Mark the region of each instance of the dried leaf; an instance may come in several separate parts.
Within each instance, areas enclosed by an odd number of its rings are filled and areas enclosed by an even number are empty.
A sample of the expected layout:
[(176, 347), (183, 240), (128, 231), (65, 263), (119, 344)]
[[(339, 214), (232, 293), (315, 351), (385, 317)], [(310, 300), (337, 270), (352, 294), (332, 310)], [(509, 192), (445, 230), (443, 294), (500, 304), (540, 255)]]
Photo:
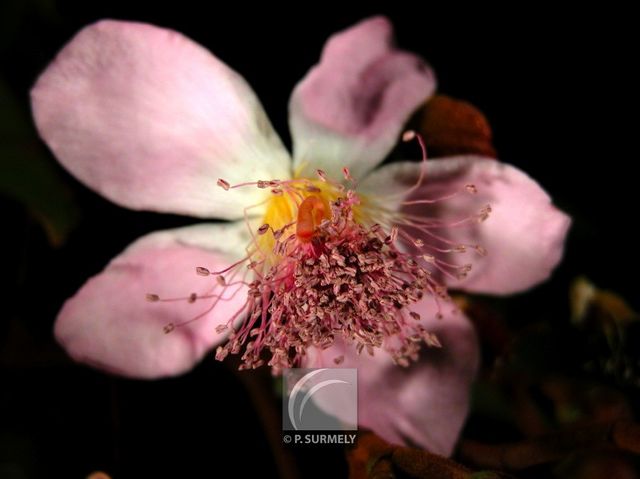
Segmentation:
[(615, 293), (610, 291), (600, 289), (592, 283), (585, 277), (578, 277), (573, 281), (570, 291), (570, 298), (572, 317), (573, 322), (580, 325), (589, 319), (596, 319), (600, 324), (617, 323), (628, 323), (639, 319), (640, 316), (629, 306), (625, 300)]
[(495, 157), (496, 153), (492, 141), (492, 132), (486, 117), (475, 107), (469, 103), (443, 95), (435, 95), (424, 106), (419, 117), (419, 131), (424, 136), (429, 156), (438, 157), (461, 154), (474, 154), (491, 157)]
[(361, 432), (356, 447), (346, 452), (349, 465), (350, 479), (368, 479), (401, 477), (439, 479), (471, 479), (471, 471), (450, 459), (415, 448), (403, 447), (390, 444), (371, 432)]
[(460, 452), (462, 457), (467, 461), (477, 466), (508, 470), (521, 470), (534, 466), (556, 462), (569, 457), (577, 452), (587, 450), (609, 450), (613, 448), (635, 454), (640, 454), (640, 425), (634, 422), (625, 420), (618, 420), (611, 423), (588, 424), (583, 426), (563, 429), (550, 434), (514, 443), (498, 444), (486, 444), (469, 440), (462, 441)]

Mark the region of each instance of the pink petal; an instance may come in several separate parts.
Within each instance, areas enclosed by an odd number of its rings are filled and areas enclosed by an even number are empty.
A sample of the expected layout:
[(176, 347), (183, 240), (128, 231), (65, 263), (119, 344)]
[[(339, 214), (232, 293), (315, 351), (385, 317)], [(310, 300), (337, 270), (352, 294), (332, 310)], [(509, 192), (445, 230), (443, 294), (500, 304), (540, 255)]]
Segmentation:
[[(471, 263), (474, 267), (464, 280), (447, 280), (450, 286), (480, 293), (509, 294), (527, 289), (547, 279), (562, 257), (565, 239), (571, 222), (569, 217), (553, 205), (549, 196), (533, 179), (515, 167), (489, 159), (467, 156), (428, 161), (425, 181), (422, 187), (412, 193), (410, 199), (443, 197), (457, 191), (463, 192), (457, 196), (438, 203), (434, 206), (420, 205), (405, 207), (403, 211), (415, 215), (453, 221), (478, 213), (488, 203), (492, 211), (487, 220), (480, 223), (474, 220), (462, 226), (432, 230), (456, 244), (481, 245), (489, 253), (483, 258), (469, 247), (466, 253), (453, 253), (448, 259), (457, 264)], [(377, 194), (405, 192), (415, 183), (420, 167), (418, 163), (405, 162), (388, 165), (373, 173), (361, 186), (363, 191)], [(433, 244), (435, 239), (410, 229), (411, 234)], [(464, 191), (467, 184), (474, 184), (478, 191), (476, 195)], [(387, 198), (383, 203), (388, 207), (394, 207)], [(396, 201), (395, 208), (401, 207)]]
[[(58, 341), (75, 360), (120, 375), (138, 378), (155, 378), (180, 374), (190, 369), (213, 347), (224, 340), (225, 334), (216, 333), (216, 326), (225, 323), (243, 305), (246, 298), (246, 287), (239, 285), (228, 288), (213, 310), (200, 319), (165, 334), (162, 328), (171, 323), (177, 324), (195, 317), (213, 305), (214, 299), (203, 299), (191, 304), (187, 301), (167, 302), (149, 302), (144, 298), (148, 293), (156, 294), (163, 298), (189, 297), (190, 293), (205, 294), (217, 283), (213, 276), (205, 277), (197, 275), (195, 268), (201, 266), (213, 271), (224, 268), (237, 260), (247, 242), (245, 224), (232, 225), (201, 225), (153, 233), (136, 241), (110, 263), (105, 270), (87, 281), (75, 295), (64, 304), (55, 324), (55, 335)], [(212, 293), (218, 294), (222, 291), (219, 285)], [(228, 245), (238, 245), (236, 251)]]
[(244, 79), (200, 46), (178, 33), (144, 24), (114, 21), (102, 21), (82, 29), (63, 49), (40, 77), (32, 91), (33, 114), (40, 134), (62, 164), (82, 182), (116, 203), (132, 208), (209, 217), (240, 218), (245, 206), (260, 202), (265, 192), (254, 188), (227, 192), (215, 185), (219, 177), (233, 183), (290, 176), (289, 156), (271, 126), (257, 98)]
[(316, 168), (321, 168), (337, 179), (341, 179), (341, 167), (348, 166), (355, 177), (361, 177), (384, 159), (396, 142), (403, 126), (411, 115), (435, 90), (435, 79), (431, 69), (418, 57), (393, 47), (392, 26), (385, 17), (374, 17), (334, 35), (327, 41), (320, 61), (295, 88), (290, 103), (290, 124), (293, 138), (295, 166), (303, 168), (302, 175), (314, 173)]
[[(461, 313), (449, 315), (441, 320), (434, 319), (436, 311), (433, 301), (428, 299), (423, 301), (414, 309), (422, 314), (422, 324), (437, 335), (443, 348), (424, 348), (418, 361), (405, 368), (394, 364), (386, 352), (379, 351), (372, 357), (365, 353), (358, 355), (352, 347), (339, 343), (324, 351), (313, 349), (309, 351), (305, 367), (335, 367), (334, 358), (344, 356), (344, 360), (339, 367), (358, 368), (358, 421), (360, 426), (372, 430), (382, 438), (394, 444), (416, 445), (431, 452), (447, 456), (451, 454), (467, 414), (469, 405), (469, 389), (477, 371), (479, 360), (479, 350), (474, 328)], [(326, 401), (317, 405), (326, 411), (339, 416), (340, 404)]]

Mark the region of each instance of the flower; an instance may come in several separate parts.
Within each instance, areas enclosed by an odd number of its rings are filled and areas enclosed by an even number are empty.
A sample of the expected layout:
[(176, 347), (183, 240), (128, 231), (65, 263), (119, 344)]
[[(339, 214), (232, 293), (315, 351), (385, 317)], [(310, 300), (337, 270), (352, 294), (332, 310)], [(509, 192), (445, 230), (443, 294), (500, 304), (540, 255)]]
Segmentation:
[[(477, 368), (478, 348), (472, 326), (450, 302), (446, 286), (502, 295), (527, 288), (547, 277), (560, 258), (569, 220), (534, 181), (515, 168), (490, 159), (471, 156), (377, 166), (392, 149), (409, 117), (436, 89), (432, 70), (418, 57), (393, 47), (391, 24), (379, 16), (364, 21), (328, 39), (321, 60), (295, 88), (290, 103), (293, 162), (246, 82), (209, 52), (176, 32), (140, 23), (101, 21), (80, 31), (39, 78), (31, 93), (37, 130), (62, 164), (79, 180), (116, 203), (130, 208), (229, 220), (152, 233), (135, 241), (64, 304), (55, 324), (55, 336), (74, 359), (126, 377), (153, 378), (184, 373), (216, 345), (219, 357), (242, 351), (245, 367), (259, 366), (266, 350), (275, 369), (292, 364), (357, 366), (360, 371), (360, 423), (393, 442), (412, 442), (444, 455), (450, 453), (468, 408), (468, 389)], [(420, 341), (435, 346), (418, 354)], [(473, 263), (456, 259), (471, 255)]]

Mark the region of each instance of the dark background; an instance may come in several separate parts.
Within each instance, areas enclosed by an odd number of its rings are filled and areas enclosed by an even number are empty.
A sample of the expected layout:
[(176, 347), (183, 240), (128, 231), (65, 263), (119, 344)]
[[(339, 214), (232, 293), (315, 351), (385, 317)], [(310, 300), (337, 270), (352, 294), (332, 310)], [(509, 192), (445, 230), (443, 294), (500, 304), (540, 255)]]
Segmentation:
[[(263, 7), (215, 3), (169, 2), (168, 6), (130, 2), (79, 2), (44, 0), (2, 0), (0, 13), (1, 97), (0, 196), (3, 247), (0, 327), (0, 478), (81, 477), (101, 468), (117, 477), (212, 477), (222, 475), (221, 464), (240, 475), (276, 476), (276, 467), (249, 393), (231, 369), (208, 358), (188, 376), (155, 382), (119, 380), (72, 364), (52, 340), (51, 327), (61, 303), (136, 237), (152, 230), (191, 223), (189, 219), (123, 210), (92, 193), (66, 173), (40, 143), (29, 121), (28, 91), (35, 78), (77, 30), (101, 18), (137, 20), (175, 29), (198, 41), (243, 75), (256, 90), (277, 130), (288, 143), (286, 104), (292, 87), (316, 61), (328, 35), (374, 13), (384, 13), (394, 21), (399, 45), (424, 56), (434, 66), (441, 92), (467, 100), (484, 112), (492, 125), (500, 158), (530, 173), (574, 219), (564, 262), (549, 283), (526, 295), (511, 300), (519, 322), (534, 317), (567, 317), (568, 282), (578, 274), (586, 274), (598, 285), (615, 290), (637, 307), (637, 181), (631, 127), (638, 125), (631, 94), (630, 66), (638, 54), (632, 55), (628, 12), (577, 9), (563, 13), (554, 8), (483, 9), (460, 6), (447, 11), (426, 2), (410, 8), (397, 2), (361, 7), (310, 1), (289, 7), (273, 4)], [(310, 451), (295, 457), (304, 474), (344, 476), (346, 467), (339, 452), (321, 456)], [(47, 215), (50, 232), (48, 237), (40, 221)]]

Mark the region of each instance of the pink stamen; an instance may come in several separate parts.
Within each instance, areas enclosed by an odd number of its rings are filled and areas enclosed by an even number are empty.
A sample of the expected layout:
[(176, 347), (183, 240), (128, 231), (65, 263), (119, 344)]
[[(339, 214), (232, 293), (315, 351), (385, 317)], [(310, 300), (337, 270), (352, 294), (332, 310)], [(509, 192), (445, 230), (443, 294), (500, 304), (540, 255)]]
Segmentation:
[[(409, 308), (428, 295), (437, 307), (436, 318), (443, 318), (443, 304), (452, 302), (440, 278), (456, 280), (466, 277), (472, 268), (471, 263), (457, 264), (444, 255), (464, 255), (473, 250), (481, 256), (487, 253), (481, 245), (456, 242), (431, 230), (460, 227), (486, 220), (492, 210), (488, 204), (475, 214), (451, 221), (380, 210), (380, 222), (368, 227), (354, 220), (354, 209), (360, 205), (360, 199), (354, 191), (330, 179), (323, 170), (316, 170), (320, 180), (332, 186), (339, 197), (329, 204), (330, 212), (326, 212), (326, 199), (321, 199), (322, 190), (306, 179), (280, 180), (262, 180), (231, 185), (220, 178), (217, 184), (225, 189), (254, 186), (260, 189), (270, 189), (271, 195), (286, 195), (299, 211), (294, 220), (276, 230), (268, 223), (251, 227), (248, 211), (270, 200), (244, 208), (244, 217), (251, 237), (246, 256), (222, 270), (212, 271), (202, 266), (196, 267), (196, 274), (203, 277), (214, 276), (216, 281), (208, 291), (172, 298), (163, 298), (150, 293), (145, 298), (151, 302), (185, 301), (191, 304), (209, 299), (212, 303), (195, 317), (183, 322), (165, 326), (167, 333), (210, 314), (221, 301), (231, 301), (240, 290), (247, 290), (247, 299), (225, 323), (215, 329), (228, 335), (228, 342), (217, 349), (216, 358), (223, 359), (229, 354), (242, 354), (242, 369), (258, 367), (266, 362), (277, 372), (282, 368), (299, 365), (308, 347), (328, 348), (338, 336), (354, 344), (357, 351), (373, 355), (377, 347), (386, 350), (397, 364), (405, 366), (417, 359), (421, 344), (441, 348), (438, 338), (420, 324), (421, 316)], [(423, 137), (411, 130), (403, 134), (403, 141), (417, 140), (423, 155), (417, 182), (404, 193), (406, 197), (422, 185), (426, 176), (427, 152)], [(468, 184), (458, 191), (436, 198), (419, 198), (402, 202), (402, 206), (438, 203), (449, 200), (462, 193), (477, 194), (476, 185)], [(259, 242), (258, 237), (270, 233), (273, 238), (272, 251), (263, 251), (265, 241)], [(347, 167), (342, 170), (345, 181), (356, 184)], [(339, 364), (345, 359), (337, 356), (334, 363)], [(233, 280), (241, 272), (241, 279)]]
[(426, 169), (428, 156), (427, 153), (426, 145), (422, 136), (418, 133), (412, 130), (408, 130), (403, 135), (403, 141), (407, 142), (417, 138), (420, 147), (422, 156), (421, 160), (420, 169), (420, 173), (418, 178), (415, 184), (406, 192), (404, 196), (407, 197), (411, 193), (421, 186), (423, 182), (426, 175)]

